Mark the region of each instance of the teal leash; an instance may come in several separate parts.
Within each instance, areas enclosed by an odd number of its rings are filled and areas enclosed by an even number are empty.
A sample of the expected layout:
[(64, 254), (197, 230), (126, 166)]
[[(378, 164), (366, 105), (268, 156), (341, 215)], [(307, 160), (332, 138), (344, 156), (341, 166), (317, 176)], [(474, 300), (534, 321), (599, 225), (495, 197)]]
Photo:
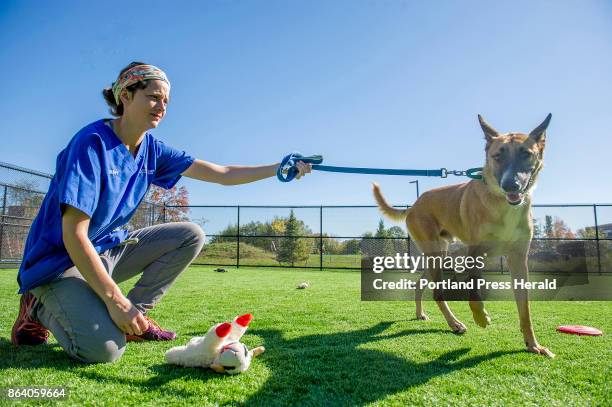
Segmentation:
[(283, 182), (291, 182), (299, 172), (296, 162), (301, 161), (308, 164), (312, 164), (312, 169), (319, 171), (343, 173), (386, 175), (417, 176), (423, 176), (447, 178), (448, 175), (463, 176), (473, 179), (482, 179), (482, 172), (483, 168), (479, 167), (471, 168), (467, 170), (449, 170), (445, 168), (425, 170), (405, 169), (387, 169), (375, 168), (353, 167), (346, 167), (322, 165), (323, 159), (322, 155), (304, 156), (298, 153), (286, 155), (277, 169), (277, 178)]

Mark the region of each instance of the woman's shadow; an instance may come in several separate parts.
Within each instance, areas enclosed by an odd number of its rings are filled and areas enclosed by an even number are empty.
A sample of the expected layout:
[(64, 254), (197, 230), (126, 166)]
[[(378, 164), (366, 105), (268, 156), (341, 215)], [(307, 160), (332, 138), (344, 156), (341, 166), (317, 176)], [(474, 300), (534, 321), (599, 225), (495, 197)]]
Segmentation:
[(358, 346), (378, 341), (414, 335), (414, 346), (418, 346), (418, 335), (449, 332), (445, 330), (407, 330), (387, 335), (379, 335), (390, 326), (392, 322), (382, 322), (370, 328), (347, 332), (310, 335), (288, 340), (277, 330), (250, 330), (249, 333), (263, 337), (267, 352), (256, 360), (267, 365), (271, 375), (259, 390), (245, 402), (242, 406), (279, 405), (298, 403), (302, 405), (362, 405), (374, 402), (396, 393), (425, 383), (434, 377), (444, 375), (458, 370), (475, 366), (481, 362), (519, 351), (499, 351), (463, 359), (470, 349), (463, 348), (448, 352), (431, 361), (418, 363), (379, 350), (365, 349)]

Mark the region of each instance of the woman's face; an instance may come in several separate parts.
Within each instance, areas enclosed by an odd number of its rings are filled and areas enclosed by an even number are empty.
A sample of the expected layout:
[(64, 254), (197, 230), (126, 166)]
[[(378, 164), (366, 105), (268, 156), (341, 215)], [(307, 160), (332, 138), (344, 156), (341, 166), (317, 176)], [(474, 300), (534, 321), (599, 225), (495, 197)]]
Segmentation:
[(152, 128), (156, 128), (166, 114), (166, 110), (169, 99), (169, 88), (166, 82), (159, 80), (148, 80), (146, 89), (137, 89), (131, 96), (126, 92), (125, 98), (121, 98), (124, 104), (124, 111), (123, 118), (128, 120), (138, 127), (147, 130)]

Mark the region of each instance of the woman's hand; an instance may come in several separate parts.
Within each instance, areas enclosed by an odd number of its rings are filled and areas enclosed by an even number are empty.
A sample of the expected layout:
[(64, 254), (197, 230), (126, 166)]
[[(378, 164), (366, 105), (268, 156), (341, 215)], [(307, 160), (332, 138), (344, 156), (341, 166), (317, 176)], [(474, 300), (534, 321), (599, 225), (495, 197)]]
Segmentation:
[[(223, 185), (235, 185), (244, 184), (268, 178), (275, 176), (280, 163), (268, 165), (252, 166), (223, 166), (201, 160), (195, 160), (191, 166), (181, 174), (182, 175), (199, 180), (216, 183)], [(299, 172), (295, 178), (299, 178), (312, 171), (312, 165), (303, 163), (302, 161), (297, 161), (296, 166)]]
[(311, 173), (312, 169), (312, 164), (307, 164), (301, 161), (297, 161), (296, 164), (297, 167), (299, 172), (296, 176), (297, 177), (294, 178), (299, 179), (303, 176), (308, 173)]
[(93, 290), (105, 303), (112, 319), (119, 329), (126, 333), (139, 335), (148, 328), (148, 321), (121, 292), (119, 288), (109, 275), (88, 236), (90, 217), (72, 206), (66, 205), (62, 220), (62, 237), (67, 251), (71, 259), (81, 274)]
[(131, 303), (131, 301), (121, 294), (116, 298), (114, 298), (106, 303), (111, 318), (120, 330), (129, 335), (141, 335), (148, 327), (148, 323), (141, 312)]

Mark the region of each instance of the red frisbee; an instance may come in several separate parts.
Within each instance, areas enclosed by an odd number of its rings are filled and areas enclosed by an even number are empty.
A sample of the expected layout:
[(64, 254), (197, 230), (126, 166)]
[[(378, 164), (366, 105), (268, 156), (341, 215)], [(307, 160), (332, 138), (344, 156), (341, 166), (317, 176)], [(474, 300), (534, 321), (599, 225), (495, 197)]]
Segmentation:
[(595, 336), (599, 336), (603, 334), (603, 332), (596, 328), (587, 326), (575, 325), (566, 325), (557, 327), (557, 331), (570, 334), (582, 335)]

